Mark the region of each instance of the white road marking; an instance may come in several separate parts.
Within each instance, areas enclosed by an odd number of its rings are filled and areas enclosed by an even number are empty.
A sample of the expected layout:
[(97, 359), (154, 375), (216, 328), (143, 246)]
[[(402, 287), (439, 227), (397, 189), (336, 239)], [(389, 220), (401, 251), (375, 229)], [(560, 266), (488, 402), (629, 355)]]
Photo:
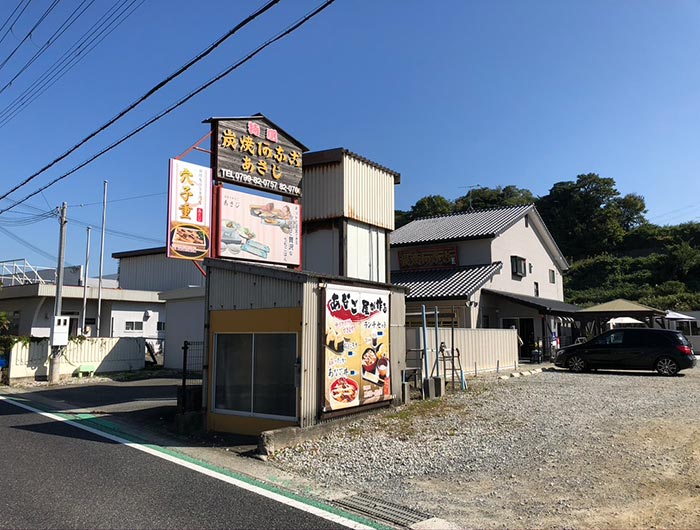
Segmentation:
[(56, 421), (67, 423), (75, 427), (118, 443), (168, 461), (256, 494), (346, 527), (358, 530), (375, 530), (374, 528), (319, 508), (268, 490), (260, 486), (253, 485), (220, 472), (215, 471), (201, 465), (187, 461), (148, 446), (129, 441), (125, 439), (73, 421), (55, 414), (43, 411), (0, 394), (0, 401), (5, 401), (11, 404)]

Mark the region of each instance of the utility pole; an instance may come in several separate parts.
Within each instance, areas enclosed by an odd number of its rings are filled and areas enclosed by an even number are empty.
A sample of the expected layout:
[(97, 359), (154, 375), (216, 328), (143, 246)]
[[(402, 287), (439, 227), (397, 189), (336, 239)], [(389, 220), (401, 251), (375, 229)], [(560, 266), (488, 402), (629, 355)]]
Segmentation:
[(87, 236), (86, 253), (84, 273), (83, 282), (83, 301), (81, 323), (81, 334), (85, 336), (85, 329), (87, 302), (87, 284), (89, 276), (89, 270), (90, 248), (91, 228), (89, 225), (87, 228)]
[(104, 244), (105, 234), (106, 216), (107, 194), (108, 183), (105, 179), (104, 183), (103, 204), (103, 212), (101, 236), (101, 245), (99, 265), (98, 297), (97, 317), (96, 324), (96, 336), (100, 338), (101, 318), (102, 292), (103, 269), (104, 255)]
[(53, 345), (53, 341), (55, 334), (56, 317), (61, 316), (62, 310), (62, 292), (64, 273), (64, 260), (66, 233), (66, 221), (67, 203), (63, 202), (61, 207), (60, 228), (58, 263), (56, 278), (56, 292), (55, 299), (54, 316), (51, 328), (52, 345), (51, 346), (51, 354), (49, 360), (49, 383), (54, 384), (58, 382), (60, 378), (60, 355), (62, 347)]

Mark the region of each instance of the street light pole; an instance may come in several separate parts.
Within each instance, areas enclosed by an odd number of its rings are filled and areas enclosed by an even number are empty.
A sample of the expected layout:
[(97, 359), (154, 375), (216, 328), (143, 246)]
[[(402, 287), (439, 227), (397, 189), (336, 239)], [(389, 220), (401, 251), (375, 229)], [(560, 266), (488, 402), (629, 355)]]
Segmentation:
[(82, 308), (81, 329), (81, 334), (85, 336), (85, 329), (87, 302), (87, 286), (89, 275), (90, 244), (91, 234), (91, 228), (89, 225), (87, 228), (87, 236), (86, 253), (84, 274), (83, 283), (83, 304)]
[(106, 214), (107, 195), (108, 181), (104, 180), (103, 207), (103, 212), (101, 236), (101, 245), (99, 265), (98, 297), (97, 317), (96, 326), (96, 336), (101, 337), (101, 316), (102, 294), (103, 267), (104, 259), (104, 242), (105, 236)]

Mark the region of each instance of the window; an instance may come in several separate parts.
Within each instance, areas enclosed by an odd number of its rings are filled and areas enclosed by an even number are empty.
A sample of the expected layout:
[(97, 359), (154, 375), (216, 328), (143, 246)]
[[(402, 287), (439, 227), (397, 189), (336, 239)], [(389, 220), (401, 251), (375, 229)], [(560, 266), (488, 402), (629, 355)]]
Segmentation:
[(530, 275), (533, 271), (533, 264), (531, 263), (528, 264), (528, 268)]
[(143, 322), (141, 321), (126, 321), (125, 324), (125, 330), (128, 331), (142, 331), (143, 329)]
[(482, 317), (482, 327), (485, 328), (489, 328), (490, 326), (490, 320), (489, 315), (484, 314)]
[(624, 335), (624, 331), (617, 331), (601, 336), (594, 341), (593, 344), (598, 345), (604, 346), (618, 344), (622, 344)]
[(295, 378), (297, 353), (297, 335), (293, 333), (263, 333), (257, 334), (244, 333), (240, 334), (215, 334), (215, 409), (234, 412), (245, 415), (256, 415), (269, 417), (296, 418), (297, 403)]
[(526, 277), (526, 261), (524, 258), (516, 256), (511, 256), (511, 260), (512, 276)]
[(554, 270), (550, 269), (549, 272), (549, 281), (551, 284), (555, 284), (556, 282), (556, 274)]
[(157, 324), (157, 331), (165, 331), (165, 322), (161, 321), (158, 321)]
[(539, 284), (538, 282), (534, 282), (534, 296), (539, 297)]

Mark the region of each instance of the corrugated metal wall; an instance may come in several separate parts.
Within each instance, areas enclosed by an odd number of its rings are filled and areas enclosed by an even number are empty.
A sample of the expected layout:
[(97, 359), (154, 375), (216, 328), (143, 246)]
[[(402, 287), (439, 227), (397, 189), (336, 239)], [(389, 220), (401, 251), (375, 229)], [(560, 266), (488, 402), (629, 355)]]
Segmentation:
[(212, 284), (217, 287), (209, 292), (209, 310), (221, 310), (279, 308), (286, 308), (301, 307), (303, 294), (303, 283), (289, 280), (283, 277), (278, 278), (256, 274), (213, 267), (209, 267), (208, 273)]
[(323, 294), (316, 282), (306, 282), (304, 286), (304, 301), (301, 364), (301, 371), (300, 422), (301, 427), (307, 427), (316, 423), (321, 399), (321, 393), (319, 379), (320, 361), (319, 348), (321, 343), (320, 336), (323, 320), (321, 310), (323, 306), (322, 300)]
[(203, 286), (205, 282), (204, 277), (192, 262), (186, 260), (170, 259), (163, 253), (121, 258), (119, 266), (119, 282), (120, 288), (127, 289), (157, 291), (166, 291), (194, 285)]
[[(459, 349), (461, 365), (465, 375), (474, 375), (475, 371), (479, 372), (496, 370), (497, 366), (502, 370), (516, 369), (518, 361), (518, 354), (517, 331), (510, 329), (473, 329), (455, 328), (455, 348)], [(422, 348), (422, 332), (420, 328), (406, 328), (406, 345), (409, 350)], [(452, 341), (450, 328), (438, 328), (439, 341), (444, 342), (449, 347)], [(420, 367), (419, 353), (411, 352), (406, 361), (409, 366)], [(428, 349), (435, 350), (435, 328), (428, 328)], [(434, 352), (429, 355), (434, 361)]]
[(390, 292), (390, 353), (391, 371), (394, 375), (391, 379), (391, 393), (396, 396), (395, 403), (401, 400), (401, 375), (402, 371), (406, 366), (406, 344), (405, 321), (405, 297), (404, 293)]
[[(64, 355), (60, 363), (60, 375), (69, 375), (75, 372), (81, 364), (90, 364), (96, 367), (96, 373), (139, 370), (145, 367), (145, 338), (89, 338), (81, 342), (71, 342), (66, 346)], [(33, 342), (28, 345), (16, 343), (13, 347), (10, 357), (10, 379), (41, 377), (48, 375), (48, 356), (50, 348), (48, 339), (40, 342)]]
[(346, 155), (344, 161), (345, 178), (343, 195), (345, 217), (390, 230), (394, 230), (394, 176)]
[(343, 188), (343, 166), (339, 163), (303, 167), (303, 194), (300, 200), (302, 207), (302, 222), (323, 219), (331, 219), (343, 217), (344, 213)]

